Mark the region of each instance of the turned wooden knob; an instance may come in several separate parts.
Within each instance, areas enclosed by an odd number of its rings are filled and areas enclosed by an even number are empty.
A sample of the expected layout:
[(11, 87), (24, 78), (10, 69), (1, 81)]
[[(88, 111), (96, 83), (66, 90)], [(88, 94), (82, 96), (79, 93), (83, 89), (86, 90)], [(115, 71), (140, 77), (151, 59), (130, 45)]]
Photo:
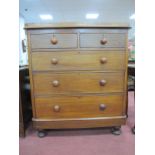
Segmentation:
[(60, 107), (59, 105), (54, 105), (53, 109), (55, 112), (59, 112), (61, 108)]
[(54, 36), (51, 40), (51, 42), (54, 46), (55, 45), (59, 42), (58, 41)]
[(107, 62), (107, 58), (104, 57), (100, 59), (100, 62), (103, 64)]
[(52, 58), (51, 63), (56, 65), (58, 63), (58, 59), (54, 58)]
[(52, 83), (54, 87), (58, 87), (60, 84), (58, 80), (54, 80)]
[(100, 80), (100, 82), (99, 82), (101, 86), (104, 86), (106, 84), (106, 80)]
[(103, 111), (104, 110), (106, 109), (106, 105), (104, 104), (100, 104), (99, 107), (99, 109)]
[(103, 45), (104, 45), (108, 42), (107, 41), (105, 38), (103, 39), (99, 42)]

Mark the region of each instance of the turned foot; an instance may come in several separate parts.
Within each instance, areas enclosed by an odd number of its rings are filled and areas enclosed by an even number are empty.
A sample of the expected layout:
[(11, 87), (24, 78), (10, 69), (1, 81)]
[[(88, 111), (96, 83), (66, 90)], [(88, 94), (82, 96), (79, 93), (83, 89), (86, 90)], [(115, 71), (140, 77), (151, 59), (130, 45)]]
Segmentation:
[(45, 130), (39, 130), (37, 134), (39, 138), (42, 138), (46, 136), (47, 134)]
[(115, 135), (120, 135), (121, 133), (121, 127), (113, 127), (111, 131), (112, 134)]

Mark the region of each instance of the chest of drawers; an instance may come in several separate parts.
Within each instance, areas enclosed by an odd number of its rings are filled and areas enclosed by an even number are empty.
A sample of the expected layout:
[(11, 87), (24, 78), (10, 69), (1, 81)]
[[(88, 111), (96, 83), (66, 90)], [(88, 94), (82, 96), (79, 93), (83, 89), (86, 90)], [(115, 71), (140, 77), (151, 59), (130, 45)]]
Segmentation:
[(37, 130), (46, 129), (82, 128), (109, 127), (120, 126), (126, 123), (127, 111), (127, 64), (128, 56), (127, 52), (128, 26), (124, 25), (70, 25), (44, 24), (40, 25), (34, 24), (28, 24), (24, 27), (27, 31), (29, 59), (29, 66), (33, 112), (33, 125)]

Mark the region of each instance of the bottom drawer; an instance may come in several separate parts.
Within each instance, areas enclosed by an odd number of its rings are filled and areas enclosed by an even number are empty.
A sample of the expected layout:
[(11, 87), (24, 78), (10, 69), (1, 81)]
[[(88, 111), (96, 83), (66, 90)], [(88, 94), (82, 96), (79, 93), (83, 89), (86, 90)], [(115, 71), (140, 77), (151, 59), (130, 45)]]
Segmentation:
[(38, 97), (35, 99), (36, 117), (37, 118), (50, 119), (50, 118), (54, 119), (65, 118), (82, 118), (101, 117), (121, 116), (122, 116), (123, 112), (123, 106), (124, 96), (122, 95), (110, 95), (104, 96), (95, 95), (93, 96), (66, 96), (42, 98)]

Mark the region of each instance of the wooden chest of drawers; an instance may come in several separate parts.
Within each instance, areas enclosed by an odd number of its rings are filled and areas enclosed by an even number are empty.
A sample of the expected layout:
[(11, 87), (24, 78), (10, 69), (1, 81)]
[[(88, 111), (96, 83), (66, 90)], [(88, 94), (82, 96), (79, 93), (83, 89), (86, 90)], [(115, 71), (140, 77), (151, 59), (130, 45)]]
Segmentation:
[(127, 53), (128, 26), (120, 25), (60, 25), (48, 24), (44, 25), (28, 24), (25, 27), (27, 31), (28, 40), (29, 62), (29, 67), (31, 83), (31, 90), (33, 109), (33, 124), (36, 129), (49, 129), (72, 128), (112, 127), (125, 124), (127, 113), (127, 63), (128, 57)]

